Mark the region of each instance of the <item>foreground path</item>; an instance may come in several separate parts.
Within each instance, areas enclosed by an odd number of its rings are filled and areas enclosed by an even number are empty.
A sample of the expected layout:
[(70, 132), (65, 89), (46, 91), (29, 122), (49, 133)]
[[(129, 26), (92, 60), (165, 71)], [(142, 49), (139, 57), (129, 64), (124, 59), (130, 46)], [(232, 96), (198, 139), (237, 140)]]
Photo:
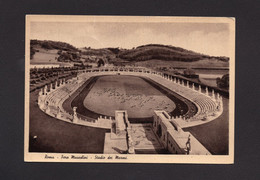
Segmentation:
[[(30, 104), (29, 137), (29, 152), (40, 152), (75, 153), (103, 153), (104, 143), (104, 139), (106, 131), (105, 129), (96, 128), (84, 126), (77, 125), (59, 120), (48, 115), (39, 109), (37, 102), (38, 95), (39, 91), (34, 91), (36, 92), (30, 93)], [(37, 139), (32, 137), (37, 136)]]
[(223, 98), (223, 113), (217, 118), (215, 120), (202, 125), (186, 128), (183, 130), (189, 132), (199, 140), (212, 154), (225, 155), (227, 155), (229, 147), (228, 148), (229, 140), (229, 111), (229, 100), (225, 98)]

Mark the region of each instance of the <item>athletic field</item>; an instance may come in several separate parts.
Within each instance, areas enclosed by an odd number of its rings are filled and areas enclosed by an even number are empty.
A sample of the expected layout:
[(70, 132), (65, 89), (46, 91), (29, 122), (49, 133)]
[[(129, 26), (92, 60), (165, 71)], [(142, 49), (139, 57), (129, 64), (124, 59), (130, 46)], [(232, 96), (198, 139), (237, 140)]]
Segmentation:
[(176, 106), (174, 102), (165, 95), (158, 90), (142, 79), (138, 77), (117, 75), (118, 76), (105, 76), (99, 77), (95, 84), (93, 86), (88, 94), (85, 98), (83, 103), (86, 108), (96, 113), (101, 114), (108, 116), (114, 116), (116, 110), (127, 110), (129, 118), (142, 118), (151, 117), (155, 109), (162, 109), (168, 112), (172, 112)]

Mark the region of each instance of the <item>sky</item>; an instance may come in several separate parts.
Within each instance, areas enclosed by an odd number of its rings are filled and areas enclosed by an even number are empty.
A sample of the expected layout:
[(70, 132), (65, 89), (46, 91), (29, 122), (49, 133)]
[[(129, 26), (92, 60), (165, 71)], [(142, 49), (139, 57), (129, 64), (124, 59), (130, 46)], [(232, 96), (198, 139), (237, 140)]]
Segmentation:
[(197, 52), (213, 56), (229, 56), (229, 28), (228, 24), (222, 23), (182, 23), (178, 22), (166, 23), (160, 23), (156, 22), (152, 23), (136, 22), (65, 22), (31, 22), (30, 31), (30, 39), (47, 40), (59, 41), (66, 42), (78, 48), (84, 47), (99, 48), (115, 47), (126, 48), (131, 48), (147, 44), (159, 44), (170, 45), (180, 47)]

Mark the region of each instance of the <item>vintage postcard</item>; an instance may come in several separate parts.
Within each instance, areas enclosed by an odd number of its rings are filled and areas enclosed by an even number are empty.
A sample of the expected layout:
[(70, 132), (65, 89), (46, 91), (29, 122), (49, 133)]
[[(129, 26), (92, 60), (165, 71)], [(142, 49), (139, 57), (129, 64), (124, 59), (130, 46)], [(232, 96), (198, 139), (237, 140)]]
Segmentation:
[(117, 16), (84, 16), (26, 15), (25, 99), (25, 115), (24, 160), (28, 162), (94, 162), (117, 163), (196, 163), (229, 164), (234, 163), (234, 135), (235, 39), (235, 19), (227, 17), (173, 17)]

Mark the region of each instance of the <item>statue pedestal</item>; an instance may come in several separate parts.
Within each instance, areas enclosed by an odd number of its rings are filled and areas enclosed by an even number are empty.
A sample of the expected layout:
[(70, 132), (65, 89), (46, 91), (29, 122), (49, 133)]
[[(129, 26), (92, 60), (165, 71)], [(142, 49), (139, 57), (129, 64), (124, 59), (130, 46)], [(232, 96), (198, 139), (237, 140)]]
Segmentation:
[(56, 117), (60, 119), (62, 116), (60, 112), (58, 112), (56, 116)]
[(73, 123), (79, 122), (77, 121), (79, 120), (77, 116), (73, 116)]
[(128, 152), (130, 154), (135, 154), (135, 151), (133, 147), (129, 147)]
[(38, 104), (40, 109), (45, 110), (46, 108), (44, 102), (45, 101), (40, 100), (40, 102), (38, 99)]
[(51, 112), (49, 106), (47, 104), (46, 111), (44, 111), (48, 114), (52, 113)]
[(75, 123), (79, 121), (79, 119), (78, 119), (76, 111), (77, 107), (73, 107), (73, 113), (74, 111), (73, 116), (73, 122)]
[(135, 154), (134, 146), (133, 141), (131, 137), (128, 138), (129, 144), (128, 153), (131, 154)]

